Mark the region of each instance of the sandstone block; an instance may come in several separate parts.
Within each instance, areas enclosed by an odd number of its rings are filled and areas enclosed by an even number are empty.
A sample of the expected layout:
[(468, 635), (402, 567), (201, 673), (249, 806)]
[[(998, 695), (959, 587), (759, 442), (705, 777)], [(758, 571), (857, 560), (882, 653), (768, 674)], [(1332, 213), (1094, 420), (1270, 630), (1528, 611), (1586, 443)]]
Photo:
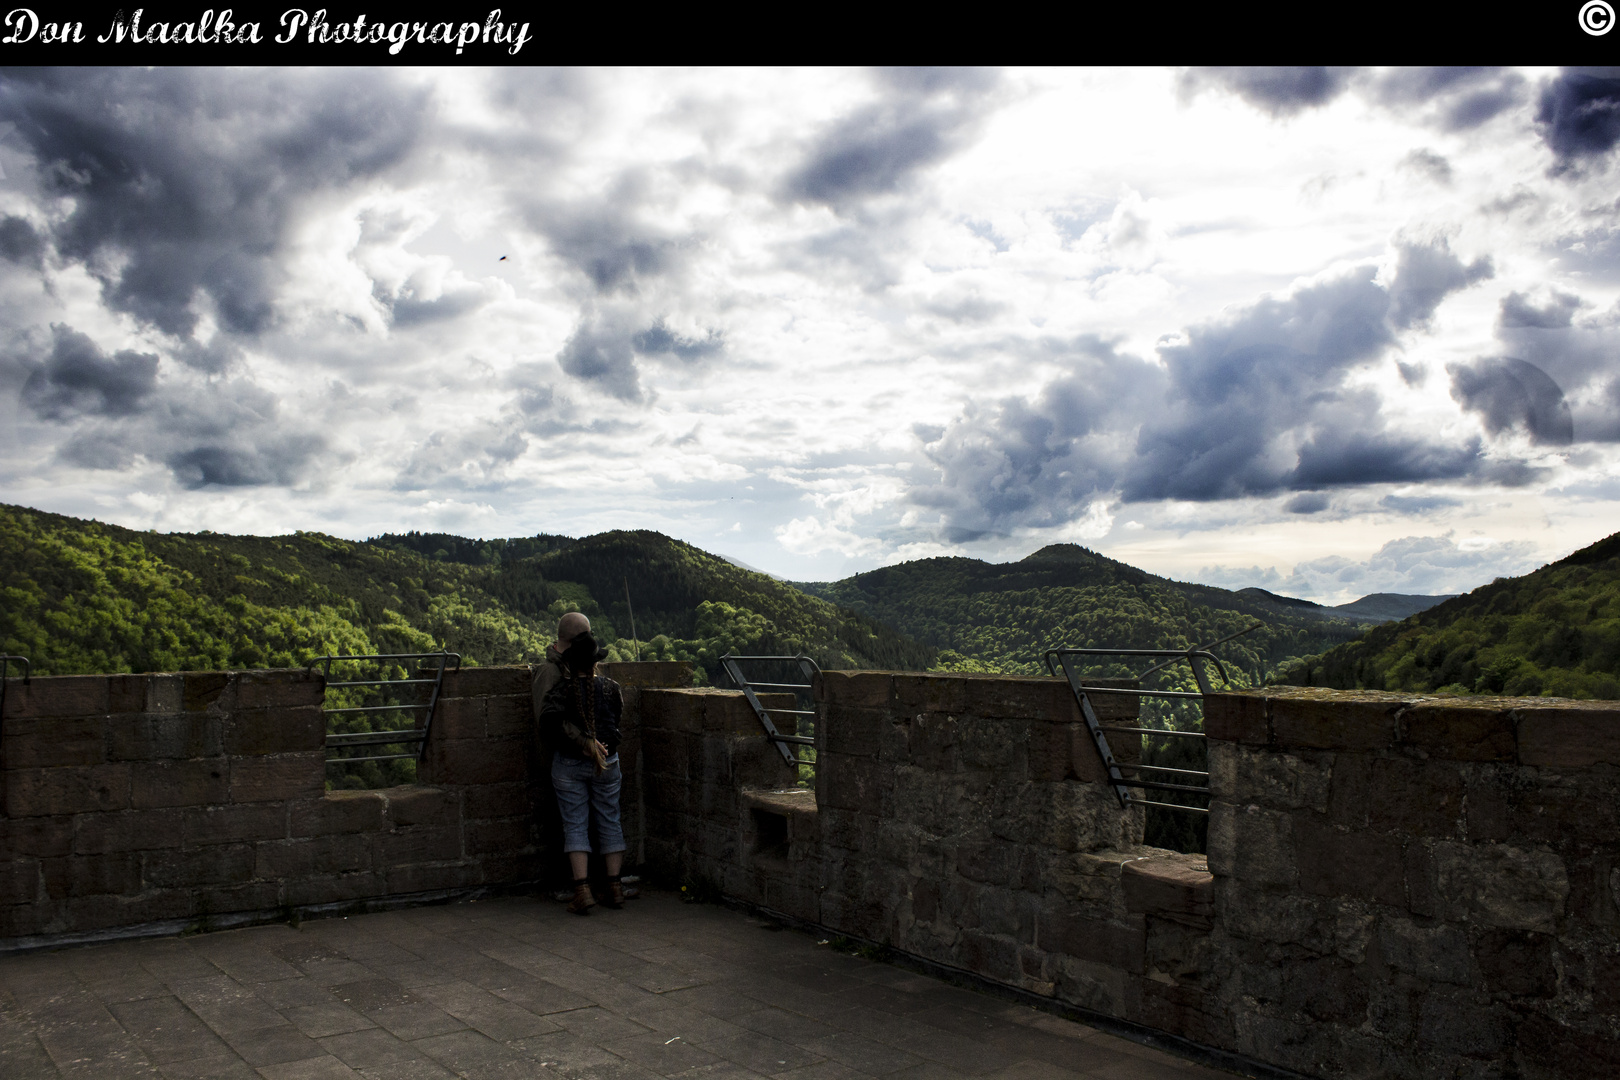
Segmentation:
[(82, 813), (126, 809), (130, 804), (130, 766), (118, 763), (92, 766), (8, 770), (5, 775), (4, 795), (6, 815), (12, 818)]
[(378, 838), (377, 865), (390, 873), (394, 867), (412, 863), (454, 861), (462, 858), (462, 830), (453, 828), (441, 827), (417, 827), (384, 834)]
[(0, 818), (0, 854), (10, 858), (64, 856), (73, 850), (74, 824), (75, 820), (94, 820), (91, 816), (77, 819), (69, 816), (53, 817), (34, 817), (15, 819)]
[[(1322, 896), (1345, 896), (1359, 898), (1405, 908), (1403, 847), (1399, 839), (1385, 834), (1339, 828), (1318, 815), (1305, 812), (1294, 817), (1292, 831), (1299, 875), (1298, 882), (1302, 891)], [(1238, 842), (1241, 849), (1243, 838), (1240, 833)]]
[(374, 837), (364, 834), (338, 834), (295, 840), (263, 842), (252, 846), (252, 873), (247, 876), (265, 879), (306, 879), (320, 876), (372, 870)]
[[(1489, 930), (1477, 935), (1474, 944), (1474, 956), (1487, 988), (1494, 993), (1504, 993), (1523, 998), (1552, 998), (1558, 991), (1558, 975), (1554, 958), (1556, 939), (1550, 935), (1510, 930)], [(1620, 1004), (1620, 986), (1615, 983), (1615, 976), (1620, 976), (1620, 964), (1613, 964), (1613, 957), (1604, 957), (1612, 965), (1594, 988), (1594, 1004), (1602, 1011), (1612, 1013), (1616, 1004)]]
[(1448, 760), (1513, 762), (1515, 758), (1516, 739), (1512, 711), (1485, 702), (1451, 703), (1418, 702), (1398, 714), (1399, 739), (1402, 744), (1422, 750), (1429, 756)]
[(870, 759), (827, 752), (819, 758), (817, 766), (817, 781), (820, 801), (823, 806), (855, 811), (861, 813), (876, 816), (882, 813), (882, 791), (884, 772), (877, 763)]
[(840, 706), (829, 708), (820, 725), (821, 748), (835, 753), (866, 757), (877, 757), (883, 744), (883, 734), (890, 714), (886, 711)]
[(830, 710), (847, 708), (886, 711), (894, 705), (894, 677), (892, 673), (871, 671), (823, 671), (820, 682), (821, 688), (820, 700), (824, 700)]
[(113, 713), (140, 713), (146, 711), (148, 676), (140, 675), (107, 675), (108, 687), (108, 712)]
[(464, 847), (468, 856), (498, 855), (518, 852), (529, 846), (532, 842), (530, 821), (526, 818), (472, 822), (464, 828)]
[(209, 916), (246, 912), (266, 912), (281, 907), (281, 884), (273, 881), (252, 881), (244, 883), (200, 888), (193, 891), (193, 913), (205, 919)]
[(206, 805), (227, 802), (230, 786), (228, 760), (223, 758), (212, 759), (135, 762), (128, 766), (131, 778), (132, 806), (136, 809)]
[(382, 793), (373, 791), (332, 791), (321, 798), (290, 804), (290, 828), (292, 837), (311, 837), (335, 834), (378, 832), (386, 827), (384, 819), (385, 800)]
[(325, 691), (325, 678), (318, 673), (300, 669), (283, 670), (256, 670), (236, 673), (236, 693), (235, 708), (239, 710), (273, 707), (323, 706)]
[(1308, 749), (1362, 751), (1383, 749), (1393, 745), (1395, 738), (1395, 714), (1407, 703), (1393, 696), (1372, 698), (1366, 694), (1353, 696), (1335, 692), (1318, 692), (1311, 695), (1304, 694), (1273, 697), (1270, 702), (1272, 734), (1276, 747), (1287, 750)]
[[(488, 784), (467, 788), (461, 793), (464, 817), (469, 820), (500, 818), (528, 815), (533, 812), (534, 806), (528, 786), (523, 783)], [(554, 805), (554, 797), (547, 791), (541, 805), (547, 809)], [(400, 824), (435, 824), (439, 821), (424, 819)], [(626, 812), (630, 811), (630, 800), (621, 800), (621, 810)], [(454, 823), (455, 818), (443, 818), (444, 823)], [(626, 775), (627, 786), (630, 780)]]
[(641, 720), (644, 737), (658, 729), (690, 733), (702, 732), (704, 703), (712, 691), (696, 689), (678, 690), (663, 690), (647, 689), (640, 694)]
[(496, 738), (514, 738), (529, 739), (534, 735), (535, 719), (530, 697), (525, 695), (491, 697), (486, 699), (485, 729), (488, 736)]
[(159, 759), (212, 758), (223, 754), (222, 717), (203, 713), (176, 713), (133, 715), (117, 715), (107, 718), (107, 758), (114, 761), (148, 761)]
[(8, 769), (43, 768), (58, 766), (91, 766), (100, 764), (106, 759), (104, 749), (106, 717), (28, 717), (7, 719), (0, 731), (4, 735), (3, 759)]
[(1245, 804), (1252, 803), (1270, 808), (1291, 810), (1304, 808), (1327, 812), (1332, 777), (1333, 756), (1317, 753), (1298, 755), (1252, 746), (1211, 740), (1209, 744), (1210, 784), (1215, 797)]
[(172, 849), (145, 852), (142, 856), (142, 877), (147, 887), (170, 888), (191, 888), (245, 882), (255, 877), (254, 844), (240, 843), (189, 849)]
[(1126, 911), (1193, 923), (1207, 927), (1214, 908), (1214, 876), (1208, 871), (1205, 856), (1183, 855), (1142, 859), (1122, 864), (1120, 881)]
[(633, 661), (627, 662), (604, 663), (598, 667), (599, 673), (618, 682), (625, 688), (682, 688), (692, 686), (693, 666), (689, 661)]
[(70, 831), (74, 852), (80, 854), (98, 854), (178, 847), (183, 843), (183, 817), (179, 810), (160, 809), (82, 815), (74, 819)]
[(32, 859), (14, 859), (0, 863), (0, 910), (9, 905), (31, 904), (40, 899), (40, 861)]
[(1216, 693), (1204, 698), (1204, 722), (1206, 735), (1213, 742), (1217, 741), (1262, 746), (1269, 742), (1270, 732), (1267, 699), (1259, 693)]
[(1146, 943), (1146, 923), (1141, 915), (1102, 918), (1048, 907), (1041, 912), (1034, 945), (1042, 949), (1138, 975), (1143, 973)]
[(1459, 767), (1452, 762), (1380, 757), (1372, 761), (1367, 816), (1368, 825), (1375, 830), (1430, 836), (1459, 836), (1463, 830), (1464, 785)]
[(428, 786), (406, 786), (386, 791), (386, 808), (387, 822), (390, 828), (421, 825), (456, 826), (460, 819), (460, 806), (455, 792)]
[[(1223, 849), (1222, 855), (1230, 859), (1214, 860), (1215, 837), (1211, 837), (1212, 868), (1221, 873), (1256, 884), (1277, 887), (1293, 887), (1299, 880), (1299, 870), (1296, 860), (1294, 818), (1283, 812), (1268, 810), (1251, 804), (1233, 808), (1230, 824), (1230, 851)], [(1211, 832), (1214, 832), (1214, 812), (1212, 808)]]
[(127, 896), (111, 894), (77, 896), (66, 899), (66, 922), (80, 932), (186, 918), (193, 913), (193, 892), (187, 889), (149, 889), (135, 896)]
[(480, 740), (486, 736), (486, 699), (482, 697), (457, 697), (453, 698), (441, 698), (437, 703), (431, 723), (430, 739), (435, 744), (445, 741)]
[(527, 776), (527, 754), (521, 740), (495, 739), (441, 740), (436, 733), (429, 745), (427, 779), (431, 783), (465, 785), (519, 781)]
[(372, 898), (387, 895), (390, 891), (382, 874), (365, 871), (285, 880), (280, 887), (283, 903), (291, 905), (314, 905)]
[(179, 674), (154, 674), (146, 677), (146, 699), (145, 712), (153, 715), (166, 715), (182, 712), (184, 707), (184, 676)]
[(190, 808), (166, 813), (180, 813), (181, 831), (186, 847), (202, 847), (237, 842), (284, 839), (288, 831), (288, 807), (281, 803), (252, 803), (248, 804)]
[(231, 702), (225, 697), (236, 673), (227, 672), (187, 672), (181, 674), (183, 681), (183, 710), (191, 712), (200, 712), (216, 707), (226, 707)]
[(1383, 961), (1395, 969), (1428, 982), (1438, 982), (1461, 986), (1477, 985), (1479, 978), (1467, 935), (1457, 927), (1444, 924), (1423, 927), (1402, 916), (1388, 916), (1380, 920), (1377, 938)]
[(1563, 861), (1556, 853), (1542, 849), (1527, 849), (1501, 844), (1470, 845), (1446, 841), (1433, 846), (1439, 896), (1452, 920), (1464, 919), (1479, 926), (1554, 934), (1563, 916), (1570, 886)]
[(109, 679), (105, 675), (88, 676), (38, 676), (25, 683), (17, 679), (8, 680), (5, 708), (7, 727), (15, 719), (103, 715), (109, 712)]
[(491, 667), (464, 667), (458, 671), (452, 669), (446, 671), (441, 688), (441, 703), (445, 698), (511, 695), (527, 695), (531, 693), (532, 671), (527, 665)]
[(1609, 703), (1572, 703), (1558, 708), (1524, 708), (1513, 710), (1517, 728), (1518, 759), (1524, 765), (1569, 769), (1589, 768), (1598, 765), (1620, 765), (1620, 710)]
[(320, 705), (282, 706), (251, 709), (236, 708), (224, 721), (224, 735), (227, 754), (241, 756), (313, 750), (320, 750), (325, 746), (326, 722)]
[(229, 797), (231, 802), (239, 803), (320, 798), (324, 795), (325, 757), (321, 750), (230, 759), (229, 778)]
[(386, 870), (386, 892), (391, 895), (399, 895), (460, 889), (483, 884), (483, 868), (475, 863), (459, 863), (447, 865), (425, 865), (391, 866)]
[(54, 900), (63, 900), (74, 896), (135, 894), (141, 890), (140, 858), (130, 853), (77, 856), (42, 860), (39, 864), (40, 878), (48, 897)]

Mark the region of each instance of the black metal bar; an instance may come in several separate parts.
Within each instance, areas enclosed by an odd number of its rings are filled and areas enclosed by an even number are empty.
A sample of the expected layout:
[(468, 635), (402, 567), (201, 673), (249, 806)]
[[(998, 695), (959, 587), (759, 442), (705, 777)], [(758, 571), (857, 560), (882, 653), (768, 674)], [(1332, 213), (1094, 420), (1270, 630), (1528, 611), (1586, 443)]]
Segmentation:
[[(442, 649), (438, 651), (394, 654), (329, 655), (314, 658), (307, 666), (308, 671), (321, 665), (328, 687), (369, 686), (432, 685), (428, 703), (360, 706), (324, 709), (323, 715), (425, 710), (421, 729), (411, 729), (408, 736), (395, 732), (352, 732), (327, 736), (328, 749), (416, 742), (420, 744), (414, 753), (359, 757), (328, 756), (327, 761), (342, 763), (377, 760), (422, 759), (425, 755), (429, 740), (431, 725), (442, 688), (443, 675), (453, 662), (455, 671), (461, 668), (461, 654)], [(431, 669), (434, 678), (421, 678), (329, 681), (333, 661), (381, 661), (385, 660), (417, 660), (418, 674)], [(425, 664), (427, 660), (438, 661), (430, 668)]]
[(750, 685), (759, 688), (792, 689), (812, 690), (814, 688), (809, 684), (794, 684), (780, 683), (758, 682), (750, 680)]
[(1207, 735), (1201, 732), (1190, 732), (1166, 729), (1124, 727), (1114, 726), (1103, 726), (1102, 730), (1141, 734), (1191, 738), (1206, 739)]
[(1174, 804), (1150, 800), (1133, 798), (1129, 801), (1135, 805), (1152, 806), (1193, 813), (1208, 814), (1209, 810), (1205, 808), (1179, 804)]
[(815, 742), (814, 738), (805, 736), (776, 734), (768, 737), (773, 741), (779, 743), (787, 743), (803, 745), (814, 746)]
[(1096, 686), (1086, 685), (1081, 688), (1089, 693), (1093, 693), (1170, 698), (1196, 698), (1201, 700), (1204, 695), (1200, 693), (1181, 691), (1147, 690), (1128, 690)]
[[(1075, 673), (1070, 670), (1066, 660), (1061, 660), (1064, 675), (1080, 708), (1083, 719), (1101, 758), (1122, 808), (1129, 802), (1129, 790), (1122, 784), (1123, 776), (1093, 709), (1087, 692), (1081, 685)], [(1049, 667), (1052, 654), (1049, 650), (1047, 656)]]
[(771, 713), (805, 716), (816, 716), (815, 710), (802, 710), (775, 708), (766, 707), (765, 711)]
[(1183, 775), (1207, 777), (1211, 774), (1207, 771), (1181, 769), (1163, 766), (1122, 763), (1122, 768), (1144, 769), (1160, 772), (1169, 772)]
[(397, 711), (402, 710), (431, 708), (431, 705), (417, 704), (393, 705), (381, 705), (337, 708), (323, 710), (327, 714), (365, 712)]
[(306, 667), (312, 668), (318, 663), (335, 660), (340, 661), (398, 659), (426, 659), (431, 658), (447, 660), (454, 659), (456, 663), (456, 670), (460, 668), (461, 654), (442, 650), (430, 652), (418, 652), (398, 654), (332, 654), (314, 658)]
[(414, 759), (419, 756), (415, 753), (408, 752), (399, 754), (349, 757), (330, 757), (326, 759), (326, 764), (341, 764), (353, 762)]
[[(375, 733), (350, 733), (340, 736), (328, 736), (328, 746), (334, 746), (338, 748), (365, 745), (378, 745), (394, 743), (413, 743), (421, 741), (421, 731), (413, 728), (407, 736), (397, 732)], [(338, 738), (342, 738), (343, 742), (333, 742)]]
[(1211, 790), (1207, 787), (1168, 784), (1152, 781), (1148, 781), (1125, 778), (1117, 782), (1125, 786), (1155, 790), (1174, 791), (1196, 794), (1209, 795)]
[(772, 741), (782, 755), (786, 763), (797, 766), (798, 760), (796, 756), (783, 742), (779, 741), (782, 737), (736, 662), (742, 659), (787, 659), (779, 657), (735, 657), (728, 653), (720, 658), (721, 664), (734, 683), (743, 693), (764, 728), (768, 738)]
[[(1242, 630), (1235, 632), (1208, 644), (1195, 647), (1200, 651), (1208, 651), (1219, 645), (1245, 635), (1263, 627), (1265, 623), (1257, 622)], [(1136, 676), (1139, 680), (1147, 675), (1164, 668), (1175, 662), (1179, 658), (1173, 658), (1140, 673)]]

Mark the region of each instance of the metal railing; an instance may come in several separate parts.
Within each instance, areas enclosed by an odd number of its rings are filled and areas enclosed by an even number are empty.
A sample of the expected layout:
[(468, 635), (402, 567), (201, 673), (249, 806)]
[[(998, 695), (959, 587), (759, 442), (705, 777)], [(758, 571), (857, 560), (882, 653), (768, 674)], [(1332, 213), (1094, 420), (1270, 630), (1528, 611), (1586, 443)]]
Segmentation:
[[(772, 741), (787, 763), (796, 767), (802, 774), (807, 767), (813, 780), (815, 756), (802, 757), (792, 747), (801, 746), (815, 747), (814, 735), (782, 734), (772, 719), (772, 714), (794, 717), (794, 731), (800, 730), (800, 717), (810, 717), (812, 729), (817, 714), (814, 705), (814, 687), (821, 670), (815, 661), (805, 654), (760, 656), (734, 655), (729, 653), (719, 658), (722, 667), (737, 688), (741, 690), (760, 721), (768, 739)], [(744, 663), (772, 662), (795, 665), (806, 680), (802, 683), (753, 680), (747, 677), (740, 665)], [(761, 702), (755, 691), (792, 692), (795, 696), (796, 708), (766, 707)]]
[[(1057, 676), (1059, 667), (1072, 690), (1121, 806), (1139, 805), (1207, 815), (1210, 790), (1207, 763), (1207, 737), (1205, 732), (1100, 723), (1089, 695), (1106, 694), (1198, 701), (1201, 714), (1204, 697), (1213, 692), (1204, 662), (1212, 664), (1227, 689), (1233, 685), (1221, 661), (1208, 650), (1262, 626), (1258, 623), (1206, 645), (1187, 649), (1126, 649), (1064, 648), (1048, 650), (1044, 658), (1050, 673)], [(1071, 661), (1083, 657), (1159, 657), (1163, 660), (1131, 677), (1139, 684), (1142, 678), (1180, 662), (1188, 663), (1199, 692), (1131, 689), (1084, 683)], [(1201, 770), (1118, 761), (1107, 738), (1109, 732), (1140, 737), (1196, 740), (1205, 747), (1205, 768)], [(1203, 797), (1207, 804), (1200, 806), (1142, 798), (1131, 791), (1163, 791)], [(1173, 782), (1184, 777), (1188, 782)]]
[[(307, 667), (310, 671), (321, 665), (327, 689), (360, 687), (387, 688), (432, 685), (426, 702), (404, 703), (395, 702), (323, 709), (329, 725), (332, 717), (421, 711), (421, 726), (395, 730), (328, 733), (326, 739), (328, 765), (410, 759), (420, 760), (425, 753), (446, 667), (453, 662), (455, 671), (460, 668), (461, 654), (441, 650), (430, 653), (331, 655), (314, 658)], [(341, 679), (333, 682), (330, 677), (333, 662), (400, 662), (417, 660), (418, 675), (430, 669), (433, 677), (409, 677), (397, 679)], [(347, 749), (385, 748), (416, 743), (415, 751), (362, 755), (345, 755), (340, 752)], [(427, 668), (419, 661), (438, 660), (436, 667)]]

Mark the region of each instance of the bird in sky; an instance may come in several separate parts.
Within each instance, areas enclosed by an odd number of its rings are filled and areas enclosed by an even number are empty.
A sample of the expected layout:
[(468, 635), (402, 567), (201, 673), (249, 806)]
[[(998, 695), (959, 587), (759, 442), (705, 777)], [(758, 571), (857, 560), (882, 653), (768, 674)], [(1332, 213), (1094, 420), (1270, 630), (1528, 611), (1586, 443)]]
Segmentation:
[(508, 256), (504, 255), (497, 260), (499, 261), (505, 261), (507, 260)]

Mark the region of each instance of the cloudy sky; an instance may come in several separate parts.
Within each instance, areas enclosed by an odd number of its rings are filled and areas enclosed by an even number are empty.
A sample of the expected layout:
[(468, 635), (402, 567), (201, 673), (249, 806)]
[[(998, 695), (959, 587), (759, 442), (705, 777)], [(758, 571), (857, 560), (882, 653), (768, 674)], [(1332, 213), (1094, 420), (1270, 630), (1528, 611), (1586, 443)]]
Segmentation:
[(1171, 577), (1342, 602), (1372, 591), (1447, 593), (1525, 571), (1620, 529), (1620, 71), (1404, 68), (1400, 70), (439, 70), (14, 70), (0, 82), (0, 501), (164, 531), (327, 532), (352, 538), (416, 529), (485, 537), (649, 527), (791, 579), (829, 579), (903, 559), (954, 553), (1005, 561), (1065, 540)]

